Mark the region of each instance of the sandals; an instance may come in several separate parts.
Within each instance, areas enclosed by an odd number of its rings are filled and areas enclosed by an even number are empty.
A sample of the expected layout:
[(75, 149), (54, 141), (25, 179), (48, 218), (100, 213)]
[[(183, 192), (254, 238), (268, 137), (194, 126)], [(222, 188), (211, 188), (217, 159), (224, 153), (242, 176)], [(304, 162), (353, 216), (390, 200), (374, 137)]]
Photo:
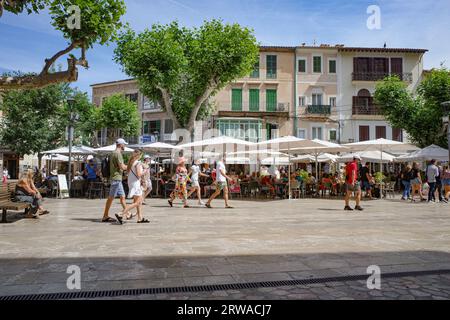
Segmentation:
[(44, 210), (41, 214), (40, 212), (41, 217), (43, 215), (47, 215), (51, 213), (47, 210)]
[(137, 212), (133, 213), (132, 213), (125, 218), (128, 220), (130, 220), (134, 218), (135, 216), (136, 218)]
[(212, 206), (210, 204), (206, 203), (205, 206), (206, 207), (210, 209), (212, 209)]
[(116, 220), (110, 217), (102, 219), (102, 223), (112, 223), (116, 222)]
[(227, 206), (224, 208), (229, 209), (233, 209), (235, 208), (231, 206)]
[(119, 214), (115, 214), (116, 217), (118, 222), (119, 222), (120, 225), (123, 225), (123, 219), (120, 215), (119, 217)]
[(189, 205), (185, 205), (184, 208), (190, 208), (190, 206)]
[(139, 224), (146, 223), (144, 224), (150, 223), (150, 221), (144, 218), (142, 220), (137, 222)]

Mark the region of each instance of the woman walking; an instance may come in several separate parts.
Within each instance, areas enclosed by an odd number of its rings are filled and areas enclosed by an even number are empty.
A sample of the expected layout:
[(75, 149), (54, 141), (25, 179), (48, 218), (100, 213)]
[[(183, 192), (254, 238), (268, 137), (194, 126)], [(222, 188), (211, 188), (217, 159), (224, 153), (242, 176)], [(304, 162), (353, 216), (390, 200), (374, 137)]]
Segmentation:
[(143, 205), (147, 205), (145, 202), (146, 198), (149, 196), (152, 191), (151, 170), (151, 158), (149, 155), (145, 155), (144, 157), (143, 170), (143, 174), (142, 178), (144, 191), (143, 201)]
[(173, 206), (173, 202), (177, 196), (183, 199), (184, 208), (189, 208), (187, 201), (187, 183), (189, 179), (188, 173), (187, 169), (185, 165), (186, 161), (186, 158), (182, 157), (178, 159), (178, 164), (176, 169), (176, 173), (173, 179), (174, 179), (176, 183), (175, 188), (171, 194), (168, 202), (171, 208)]
[(116, 214), (116, 217), (120, 224), (123, 224), (123, 220), (125, 217), (129, 221), (133, 216), (129, 213), (132, 209), (136, 208), (137, 212), (138, 222), (136, 223), (149, 223), (149, 221), (143, 217), (142, 210), (142, 200), (143, 192), (141, 184), (141, 178), (143, 175), (143, 168), (142, 164), (139, 160), (143, 154), (139, 150), (135, 150), (133, 154), (129, 161), (127, 170), (128, 174), (128, 183), (129, 191), (128, 198), (133, 199), (133, 203), (125, 207), (125, 208), (121, 214)]
[(411, 173), (412, 178), (411, 182), (412, 190), (412, 202), (414, 202), (416, 193), (418, 193), (422, 202), (427, 200), (423, 197), (422, 191), (422, 187), (423, 183), (422, 181), (421, 174), (418, 163), (414, 162), (412, 168), (412, 175)]
[(201, 190), (200, 186), (199, 177), (207, 177), (209, 176), (201, 172), (200, 165), (200, 160), (197, 159), (192, 166), (189, 174), (191, 182), (191, 186), (190, 191), (187, 197), (188, 198), (195, 192), (197, 193), (198, 203), (198, 204), (202, 206), (206, 204), (202, 201), (201, 194)]
[(442, 183), (444, 190), (444, 196), (446, 201), (448, 202), (450, 197), (450, 169), (448, 165), (446, 167), (445, 165), (442, 171)]

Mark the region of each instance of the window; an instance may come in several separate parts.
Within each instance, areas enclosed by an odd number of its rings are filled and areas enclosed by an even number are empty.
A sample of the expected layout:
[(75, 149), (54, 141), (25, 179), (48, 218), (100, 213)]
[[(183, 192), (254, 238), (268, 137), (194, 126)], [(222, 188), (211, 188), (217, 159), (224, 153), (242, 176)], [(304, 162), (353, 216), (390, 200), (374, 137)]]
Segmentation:
[(330, 58), (329, 63), (329, 68), (328, 72), (331, 74), (335, 74), (336, 72), (336, 60), (333, 59), (332, 61)]
[(376, 139), (386, 139), (386, 127), (384, 126), (376, 126)]
[(322, 128), (320, 127), (313, 127), (312, 130), (312, 137), (313, 141), (315, 139), (323, 140), (322, 133)]
[(323, 105), (323, 99), (322, 101), (323, 95), (321, 94), (313, 94), (312, 97), (312, 105), (316, 106), (319, 105)]
[(277, 56), (275, 55), (267, 55), (266, 60), (267, 58), (267, 78), (270, 79), (275, 79), (277, 76)]
[(165, 119), (164, 126), (164, 133), (167, 134), (172, 134), (173, 132), (173, 120), (171, 119)]
[(337, 107), (336, 106), (336, 97), (330, 97), (329, 100), (330, 106), (333, 108)]
[(137, 103), (138, 99), (138, 93), (133, 93), (131, 94), (125, 94), (125, 96), (129, 101)]
[(242, 89), (232, 89), (232, 111), (242, 111)]
[(143, 135), (154, 135), (155, 133), (156, 132), (157, 132), (159, 136), (161, 132), (161, 122), (160, 120), (157, 120), (153, 121), (144, 121), (143, 130)]
[(403, 130), (399, 128), (392, 128), (392, 140), (400, 142), (403, 142)]
[(260, 90), (258, 89), (250, 89), (249, 92), (249, 110), (252, 111), (259, 111), (260, 101)]
[(259, 78), (260, 76), (260, 62), (258, 57), (258, 60), (254, 67), (254, 69), (250, 75), (250, 78)]
[(298, 129), (297, 137), (301, 139), (306, 139), (306, 129)]
[(313, 72), (316, 73), (322, 73), (322, 57), (320, 56), (314, 56), (313, 59)]
[(337, 141), (337, 131), (335, 130), (330, 130), (329, 133), (329, 140), (333, 142)]
[(304, 73), (308, 72), (306, 70), (306, 59), (299, 59), (298, 62), (298, 72), (300, 73)]
[(143, 109), (146, 110), (160, 110), (161, 108), (159, 104), (155, 101), (148, 99), (150, 98), (144, 97), (143, 100)]
[(218, 119), (216, 123), (216, 127), (221, 133), (223, 135), (252, 142), (261, 142), (262, 134), (262, 120), (236, 120)]
[(306, 101), (306, 97), (304, 96), (300, 96), (299, 99), (299, 106), (302, 107), (303, 107), (307, 105)]
[(366, 141), (370, 140), (370, 127), (368, 126), (359, 126), (359, 142)]
[(267, 89), (266, 92), (266, 111), (271, 112), (275, 112), (277, 109), (277, 90), (271, 89)]

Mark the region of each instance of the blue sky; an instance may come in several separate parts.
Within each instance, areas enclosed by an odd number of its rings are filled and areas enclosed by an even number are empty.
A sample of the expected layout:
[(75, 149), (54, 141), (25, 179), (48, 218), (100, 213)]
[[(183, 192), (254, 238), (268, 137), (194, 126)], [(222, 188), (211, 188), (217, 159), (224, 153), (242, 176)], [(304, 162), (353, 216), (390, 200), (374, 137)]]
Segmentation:
[[(304, 42), (310, 45), (314, 43), (343, 44), (350, 46), (382, 46), (386, 42), (389, 47), (404, 47), (423, 48), (431, 50), (425, 57), (425, 68), (438, 67), (442, 61), (450, 68), (450, 44), (449, 40), (450, 24), (450, 0), (422, 0), (308, 0), (126, 0), (127, 12), (124, 18), (135, 29), (142, 30), (156, 22), (165, 23), (175, 20), (186, 26), (195, 26), (201, 24), (205, 19), (220, 18), (227, 22), (236, 22), (254, 29), (258, 41), (264, 45), (299, 45)], [(44, 60), (66, 46), (66, 42), (57, 31), (52, 29), (47, 14), (15, 16), (6, 12), (0, 20), (0, 72), (5, 70), (40, 71)], [(91, 68), (87, 70), (80, 70), (79, 81), (74, 85), (90, 93), (90, 84), (127, 78), (112, 60), (114, 45), (101, 47), (97, 46), (87, 54)], [(368, 5), (378, 5), (381, 9), (381, 30), (370, 30), (365, 26), (369, 16), (366, 12)], [(66, 60), (60, 60), (64, 65)]]

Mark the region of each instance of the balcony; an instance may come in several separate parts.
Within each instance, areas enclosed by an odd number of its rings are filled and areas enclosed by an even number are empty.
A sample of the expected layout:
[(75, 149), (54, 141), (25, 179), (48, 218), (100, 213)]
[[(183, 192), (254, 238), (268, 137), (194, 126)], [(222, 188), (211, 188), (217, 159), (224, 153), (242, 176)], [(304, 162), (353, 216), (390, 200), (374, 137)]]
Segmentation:
[(243, 106), (239, 109), (230, 107), (219, 107), (218, 113), (219, 117), (251, 117), (255, 118), (274, 117), (284, 117), (289, 118), (290, 108), (290, 103), (276, 103), (278, 104), (270, 108), (262, 105), (258, 107), (256, 106)]
[(353, 100), (352, 115), (374, 115), (372, 116), (379, 115), (383, 115), (382, 111), (381, 106), (375, 104), (372, 97), (368, 98), (369, 97), (353, 97)]
[(309, 105), (306, 107), (305, 114), (307, 115), (311, 115), (326, 116), (331, 115), (331, 105)]
[(412, 73), (401, 73), (397, 74), (393, 73), (377, 72), (356, 72), (352, 73), (352, 81), (380, 81), (384, 79), (389, 76), (398, 76), (401, 80), (406, 82), (411, 83), (413, 79)]

